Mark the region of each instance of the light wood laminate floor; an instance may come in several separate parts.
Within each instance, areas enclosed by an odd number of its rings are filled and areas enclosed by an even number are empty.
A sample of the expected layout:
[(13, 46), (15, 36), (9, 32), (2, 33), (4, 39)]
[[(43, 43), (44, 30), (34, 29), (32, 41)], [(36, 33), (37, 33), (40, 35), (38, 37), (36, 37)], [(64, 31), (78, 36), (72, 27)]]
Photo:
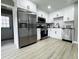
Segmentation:
[(20, 49), (16, 49), (13, 44), (10, 43), (10, 44), (3, 45), (1, 49), (1, 58), (4, 59), (78, 59), (78, 48), (76, 44), (74, 44), (67, 42), (55, 39), (49, 38), (48, 39), (42, 40), (36, 43), (26, 47)]

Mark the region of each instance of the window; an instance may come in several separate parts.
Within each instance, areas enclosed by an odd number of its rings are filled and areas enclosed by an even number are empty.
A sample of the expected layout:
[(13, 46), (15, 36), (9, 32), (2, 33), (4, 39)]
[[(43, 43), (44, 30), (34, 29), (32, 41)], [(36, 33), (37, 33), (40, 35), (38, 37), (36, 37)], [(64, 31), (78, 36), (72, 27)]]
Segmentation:
[(1, 27), (5, 28), (9, 28), (10, 27), (9, 20), (9, 16), (1, 16), (1, 22), (2, 20)]

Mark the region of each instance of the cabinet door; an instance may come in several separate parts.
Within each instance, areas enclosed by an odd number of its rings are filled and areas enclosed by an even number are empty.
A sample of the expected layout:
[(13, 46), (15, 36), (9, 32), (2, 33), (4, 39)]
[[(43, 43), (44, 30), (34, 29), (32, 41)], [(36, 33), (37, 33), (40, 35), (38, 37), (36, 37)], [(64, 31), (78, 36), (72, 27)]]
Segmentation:
[(50, 34), (51, 37), (54, 38), (55, 38), (56, 34), (55, 35), (55, 30), (53, 29), (49, 30), (51, 31)]
[(74, 21), (74, 5), (73, 5), (69, 7), (68, 6), (67, 10), (64, 11), (64, 21)]
[(36, 5), (30, 1), (27, 0), (26, 7), (27, 5), (27, 9), (33, 12), (36, 12)]
[(25, 3), (27, 3), (23, 1), (25, 0), (17, 0), (17, 7), (25, 9), (23, 8), (25, 8)]
[(54, 38), (55, 34), (54, 31), (55, 30), (51, 28), (49, 29), (48, 30), (48, 36)]
[(48, 27), (48, 35), (50, 38), (50, 29)]
[(62, 39), (62, 29), (58, 29), (56, 34), (56, 38), (61, 39)]
[(37, 40), (40, 40), (41, 38), (41, 36), (40, 29), (37, 29)]
[(17, 0), (17, 7), (28, 10), (34, 12), (36, 12), (36, 5), (31, 2), (32, 1), (24, 0)]
[(62, 29), (54, 29), (50, 28), (52, 29), (48, 29), (48, 35), (53, 38), (62, 39)]

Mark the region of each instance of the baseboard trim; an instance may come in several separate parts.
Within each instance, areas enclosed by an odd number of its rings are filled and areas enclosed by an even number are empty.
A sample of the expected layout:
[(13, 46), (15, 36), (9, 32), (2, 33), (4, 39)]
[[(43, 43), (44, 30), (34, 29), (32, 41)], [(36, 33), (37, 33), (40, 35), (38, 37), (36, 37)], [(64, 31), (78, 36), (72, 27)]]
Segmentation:
[(61, 40), (66, 41), (72, 43), (72, 41), (64, 39)]
[(74, 41), (71, 43), (78, 44), (78, 42), (76, 41)]
[(57, 38), (47, 37), (50, 38), (60, 40), (62, 40), (62, 38)]
[(14, 38), (8, 38), (4, 39), (1, 39), (1, 41), (10, 40), (14, 40)]

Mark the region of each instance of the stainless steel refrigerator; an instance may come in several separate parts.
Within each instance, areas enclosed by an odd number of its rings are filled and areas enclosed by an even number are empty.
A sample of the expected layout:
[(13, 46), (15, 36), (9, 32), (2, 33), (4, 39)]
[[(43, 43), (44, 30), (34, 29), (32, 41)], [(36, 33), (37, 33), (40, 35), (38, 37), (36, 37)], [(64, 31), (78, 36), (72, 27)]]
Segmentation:
[(18, 27), (19, 41), (19, 46), (20, 48), (26, 46), (35, 42), (37, 42), (37, 34), (36, 21), (36, 15), (31, 13), (32, 12), (30, 12), (23, 10), (19, 10), (18, 8), (18, 16), (17, 14), (18, 18)]

